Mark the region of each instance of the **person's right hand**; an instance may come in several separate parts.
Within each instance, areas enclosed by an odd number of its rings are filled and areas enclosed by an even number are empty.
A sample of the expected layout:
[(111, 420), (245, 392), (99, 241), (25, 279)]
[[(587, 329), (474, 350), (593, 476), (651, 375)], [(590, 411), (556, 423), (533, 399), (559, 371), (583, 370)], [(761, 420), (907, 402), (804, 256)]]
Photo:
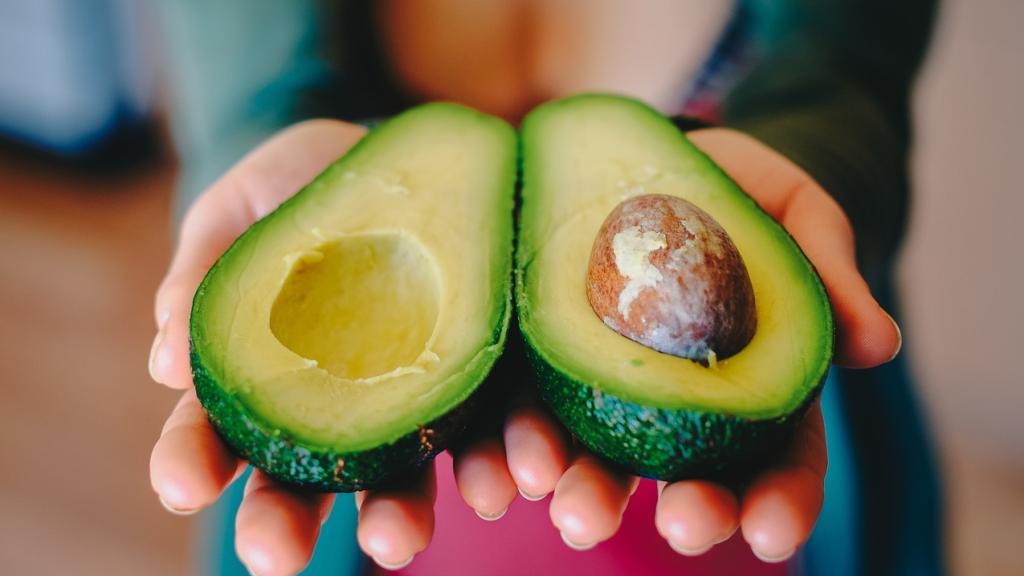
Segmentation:
[[(270, 212), (350, 148), (366, 131), (360, 127), (330, 119), (304, 122), (279, 133), (245, 157), (197, 200), (183, 220), (176, 254), (156, 296), (155, 311), (158, 330), (150, 355), (151, 378), (172, 388), (186, 391), (166, 422), (151, 455), (150, 470), (152, 486), (167, 509), (180, 514), (192, 513), (211, 505), (246, 466), (223, 443), (210, 424), (196, 397), (190, 370), (188, 332), (190, 306), (195, 289), (218, 257), (247, 227)], [(254, 574), (293, 574), (304, 568), (310, 557), (321, 525), (329, 513), (334, 495), (296, 491), (255, 470), (248, 482), (236, 521), (236, 548), (240, 559)], [(402, 563), (428, 545), (433, 525), (434, 474), (431, 466), (417, 478), (409, 479), (406, 488), (360, 494), (359, 541), (362, 549), (383, 565)]]
[[(246, 156), (198, 198), (182, 222), (176, 254), (156, 296), (155, 314), (158, 330), (150, 354), (149, 370), (154, 381), (185, 392), (166, 422), (150, 456), (151, 485), (166, 508), (177, 514), (192, 514), (214, 503), (225, 489), (247, 466), (228, 449), (210, 424), (196, 396), (190, 369), (188, 334), (190, 306), (196, 288), (213, 263), (248, 226), (269, 213), (354, 145), (365, 134), (365, 128), (333, 120), (307, 121), (280, 132)], [(456, 480), (464, 500), (484, 519), (498, 519), (522, 489), (526, 493), (545, 494), (551, 491), (568, 465), (568, 440), (561, 428), (534, 407), (526, 407), (505, 418), (505, 436), (480, 438), (453, 453)], [(309, 562), (322, 522), (328, 517), (334, 495), (297, 491), (255, 469), (249, 480), (236, 519), (236, 552), (251, 572), (261, 575), (295, 574)], [(360, 509), (357, 536), (362, 550), (383, 567), (401, 567), (426, 548), (433, 536), (436, 485), (432, 464), (394, 489), (359, 492), (355, 500)]]

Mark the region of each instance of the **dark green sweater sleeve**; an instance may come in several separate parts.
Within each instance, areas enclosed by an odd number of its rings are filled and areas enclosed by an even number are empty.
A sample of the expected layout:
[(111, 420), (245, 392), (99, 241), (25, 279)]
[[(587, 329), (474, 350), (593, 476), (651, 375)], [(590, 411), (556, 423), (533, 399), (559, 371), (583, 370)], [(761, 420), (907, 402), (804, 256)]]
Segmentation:
[(856, 231), (861, 266), (875, 270), (889, 262), (903, 233), (908, 207), (907, 159), (910, 140), (909, 99), (912, 81), (926, 46), (934, 12), (934, 0), (792, 0), (773, 4), (762, 0), (742, 0), (755, 21), (755, 51), (759, 56), (758, 63), (727, 97), (723, 106), (725, 124), (746, 132), (786, 155), (810, 173), (844, 207)]

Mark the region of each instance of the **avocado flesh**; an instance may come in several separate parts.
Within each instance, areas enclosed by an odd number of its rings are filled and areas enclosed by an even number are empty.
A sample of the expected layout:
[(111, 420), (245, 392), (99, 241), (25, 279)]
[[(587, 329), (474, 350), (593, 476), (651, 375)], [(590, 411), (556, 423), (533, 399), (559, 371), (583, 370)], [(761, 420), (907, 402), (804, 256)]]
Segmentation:
[(192, 364), (198, 392), (213, 424), (240, 455), (282, 480), (326, 490), (355, 490), (379, 484), (439, 453), (464, 427), (467, 406), (503, 348), (510, 310), (512, 222), (516, 153), (515, 132), (501, 121), (455, 105), (433, 104), (418, 107), (382, 125), (287, 202), (248, 229), (210, 270), (196, 294), (191, 315)]
[[(665, 479), (728, 474), (772, 455), (818, 390), (830, 364), (833, 345), (832, 317), (826, 293), (814, 270), (790, 236), (708, 158), (694, 147), (667, 119), (643, 104), (616, 96), (586, 95), (542, 105), (528, 116), (523, 127), (524, 183), (517, 256), (517, 295), (520, 327), (540, 379), (541, 392), (556, 413), (588, 447), (640, 474)], [(749, 344), (733, 356), (710, 366), (658, 352), (619, 335), (603, 324), (589, 306), (585, 286), (589, 253), (604, 218), (625, 198), (642, 194), (672, 194), (690, 201), (714, 217), (730, 235), (748, 268), (757, 311), (757, 331)]]

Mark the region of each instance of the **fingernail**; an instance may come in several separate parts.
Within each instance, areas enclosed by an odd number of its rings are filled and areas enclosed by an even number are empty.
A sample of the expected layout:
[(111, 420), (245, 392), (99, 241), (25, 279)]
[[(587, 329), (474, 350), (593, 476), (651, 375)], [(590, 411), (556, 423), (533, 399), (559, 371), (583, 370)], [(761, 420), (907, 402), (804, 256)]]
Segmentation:
[(574, 542), (568, 538), (565, 532), (560, 532), (561, 537), (564, 543), (570, 548), (577, 551), (586, 551), (591, 549), (595, 547), (597, 543), (596, 542), (588, 544), (579, 544)]
[(486, 521), (492, 522), (500, 519), (507, 513), (508, 509), (507, 507), (495, 514), (486, 514), (480, 511), (476, 510), (475, 511), (478, 517)]
[(408, 557), (405, 561), (397, 563), (388, 563), (381, 560), (375, 557), (372, 557), (375, 563), (383, 569), (392, 571), (401, 569), (409, 565), (413, 560), (415, 555)]
[(752, 547), (752, 551), (755, 556), (762, 561), (768, 563), (778, 563), (787, 560), (794, 555), (795, 549), (792, 549), (783, 554), (775, 556), (766, 555), (761, 553), (755, 548)]
[(165, 353), (162, 346), (165, 339), (165, 332), (161, 329), (157, 334), (152, 345), (149, 358), (148, 367), (151, 378), (158, 383), (162, 383), (160, 371), (163, 367)]
[(673, 550), (678, 553), (685, 556), (698, 556), (703, 554), (709, 550), (714, 546), (714, 543), (710, 543), (702, 547), (694, 548), (689, 548), (678, 545), (669, 539), (668, 543)]
[(899, 354), (902, 348), (903, 341), (901, 328), (894, 318), (886, 311), (887, 318), (888, 317), (896, 331), (897, 332), (898, 340), (897, 348), (887, 361), (891, 361), (896, 358)]
[(180, 509), (175, 507), (170, 504), (160, 495), (158, 495), (159, 501), (164, 508), (169, 512), (176, 515), (181, 516), (188, 516), (197, 513), (200, 509)]
[(238, 554), (239, 560), (250, 574), (256, 576), (272, 572), (273, 567), (269, 557), (261, 550), (257, 549), (253, 549), (244, 554)]
[(520, 488), (518, 490), (521, 496), (525, 499), (531, 501), (539, 501), (544, 499), (548, 495), (546, 494), (537, 496), (531, 495), (525, 492)]

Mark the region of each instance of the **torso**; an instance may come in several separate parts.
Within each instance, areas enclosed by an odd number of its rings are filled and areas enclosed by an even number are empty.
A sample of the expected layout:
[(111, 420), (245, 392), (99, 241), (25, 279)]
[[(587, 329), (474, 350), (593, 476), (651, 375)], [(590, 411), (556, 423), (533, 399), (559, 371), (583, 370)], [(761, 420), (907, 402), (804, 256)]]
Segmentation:
[(612, 0), (513, 0), (497, 2), (474, 0), (388, 0), (380, 5), (378, 16), (381, 40), (400, 84), (418, 98), (456, 100), (497, 115), (516, 120), (538, 102), (576, 92), (597, 90), (621, 92), (644, 99), (666, 112), (678, 111), (690, 80), (700, 68), (726, 24), (735, 2), (707, 2), (703, 0), (653, 0), (641, 3)]

